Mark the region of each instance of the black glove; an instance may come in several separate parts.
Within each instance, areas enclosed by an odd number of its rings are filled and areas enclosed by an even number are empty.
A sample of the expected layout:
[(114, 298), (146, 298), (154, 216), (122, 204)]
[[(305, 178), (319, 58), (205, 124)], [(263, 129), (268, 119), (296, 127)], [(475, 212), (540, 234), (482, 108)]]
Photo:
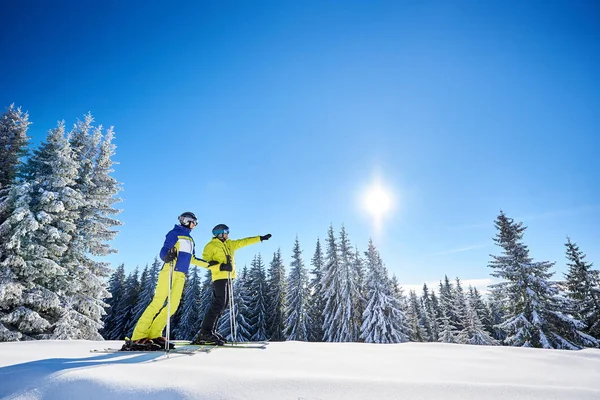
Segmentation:
[(260, 236), (260, 240), (263, 241), (269, 240), (270, 239), (272, 235), (270, 234), (266, 234), (268, 235)]
[(233, 269), (231, 264), (229, 263), (222, 263), (220, 266), (220, 271), (227, 271), (231, 272)]
[(208, 261), (208, 265), (209, 267), (219, 264), (219, 262), (218, 261), (210, 260), (212, 261)]
[(169, 263), (173, 261), (177, 258), (177, 249), (174, 247), (173, 247), (169, 249), (167, 253), (164, 257), (163, 260), (165, 263)]

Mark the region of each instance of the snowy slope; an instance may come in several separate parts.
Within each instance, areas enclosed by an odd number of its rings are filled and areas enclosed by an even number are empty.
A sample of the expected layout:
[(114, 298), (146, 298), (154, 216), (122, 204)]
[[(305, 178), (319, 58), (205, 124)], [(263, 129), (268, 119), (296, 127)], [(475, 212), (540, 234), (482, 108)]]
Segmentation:
[(600, 350), (567, 351), (422, 343), (384, 345), (349, 343), (310, 343), (296, 342), (270, 343), (266, 350), (248, 349), (215, 349), (209, 353), (199, 353), (195, 355), (172, 355), (167, 360), (161, 353), (145, 354), (90, 354), (89, 349), (120, 346), (119, 342), (57, 341), (38, 341), (34, 342), (0, 343), (0, 399), (147, 399), (254, 399), (258, 400), (393, 399), (514, 399), (527, 400), (578, 399), (600, 399)]

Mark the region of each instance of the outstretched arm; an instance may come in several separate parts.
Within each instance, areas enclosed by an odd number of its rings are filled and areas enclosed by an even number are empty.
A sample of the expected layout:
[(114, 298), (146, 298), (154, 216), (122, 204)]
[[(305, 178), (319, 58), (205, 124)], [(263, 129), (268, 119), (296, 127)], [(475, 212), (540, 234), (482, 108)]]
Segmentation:
[(230, 245), (232, 251), (234, 251), (240, 248), (253, 244), (258, 243), (261, 241), (260, 236), (256, 236), (254, 237), (250, 237), (241, 239), (233, 240), (229, 239), (229, 247)]

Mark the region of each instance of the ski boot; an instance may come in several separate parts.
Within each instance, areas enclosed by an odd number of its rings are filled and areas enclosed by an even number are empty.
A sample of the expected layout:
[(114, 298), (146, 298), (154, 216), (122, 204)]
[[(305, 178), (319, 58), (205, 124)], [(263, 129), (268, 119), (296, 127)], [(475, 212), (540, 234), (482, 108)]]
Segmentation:
[(126, 340), (125, 344), (122, 346), (121, 351), (160, 351), (165, 349), (156, 344), (150, 339), (144, 338), (145, 339), (134, 340), (136, 341), (130, 340)]
[(226, 337), (225, 337), (218, 332), (217, 331), (213, 331), (212, 334), (219, 339), (224, 343), (227, 343), (227, 341)]
[(196, 335), (190, 344), (195, 345), (210, 345), (223, 346), (224, 342), (217, 336), (212, 332), (201, 332)]
[[(151, 340), (153, 343), (159, 346), (163, 349), (165, 349), (166, 339), (167, 338), (162, 337), (152, 338)], [(169, 343), (168, 349), (174, 349), (175, 347), (176, 346), (172, 343)]]

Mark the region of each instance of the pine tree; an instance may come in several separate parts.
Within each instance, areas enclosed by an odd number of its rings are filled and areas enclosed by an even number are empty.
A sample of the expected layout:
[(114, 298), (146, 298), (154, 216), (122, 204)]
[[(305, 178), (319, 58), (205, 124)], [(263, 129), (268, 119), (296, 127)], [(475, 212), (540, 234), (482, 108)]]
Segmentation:
[(124, 339), (126, 337), (131, 337), (137, 321), (134, 314), (134, 309), (138, 301), (141, 290), (141, 285), (139, 279), (139, 269), (137, 266), (134, 271), (129, 274), (125, 280), (124, 285), (124, 291), (126, 294), (122, 299), (121, 303), (117, 306), (119, 310), (119, 316), (117, 320), (117, 325), (120, 329), (116, 336), (120, 339)]
[(438, 341), (444, 343), (457, 343), (458, 337), (460, 330), (457, 328), (456, 323), (457, 318), (454, 309), (453, 296), (452, 298), (453, 286), (449, 281), (448, 277), (445, 275), (444, 283), (440, 282), (439, 309), (440, 307), (441, 312), (439, 316), (438, 323), (440, 327), (439, 337)]
[(427, 342), (437, 342), (439, 333), (439, 328), (436, 317), (435, 313), (432, 306), (432, 300), (430, 297), (429, 290), (425, 282), (423, 285), (423, 293), (421, 297), (421, 302), (424, 314), (424, 324), (427, 335)]
[(360, 320), (363, 316), (358, 316), (355, 304), (360, 296), (352, 266), (352, 248), (343, 226), (340, 233), (339, 246), (335, 240), (332, 226), (328, 233), (326, 261), (322, 277), (322, 286), (324, 290), (324, 297), (326, 301), (324, 313), (324, 340), (331, 342), (348, 342), (357, 341), (360, 333)]
[(583, 321), (586, 325), (584, 332), (600, 340), (600, 274), (598, 270), (592, 270), (593, 264), (584, 260), (586, 256), (575, 243), (571, 242), (570, 238), (567, 238), (566, 249), (566, 256), (569, 261), (566, 265), (570, 268), (565, 276), (566, 295), (571, 304), (570, 308), (573, 316), (577, 319)]
[[(341, 299), (342, 311), (341, 315), (347, 315), (349, 324), (347, 332), (343, 341), (348, 342), (354, 342), (358, 341), (360, 334), (360, 328), (362, 324), (362, 313), (365, 301), (361, 294), (362, 289), (359, 282), (362, 274), (362, 270), (360, 257), (356, 256), (343, 224), (340, 231), (339, 243), (340, 259), (342, 267), (341, 271), (342, 275), (342, 294)], [(359, 265), (354, 264), (358, 260)]]
[[(458, 342), (461, 343), (475, 345), (497, 345), (498, 343), (485, 329), (476, 310), (476, 305), (472, 296), (465, 300), (465, 310), (464, 327), (458, 336)], [(460, 286), (457, 280), (457, 287)]]
[(323, 328), (324, 324), (323, 311), (325, 307), (324, 291), (322, 285), (322, 272), (324, 264), (324, 258), (319, 239), (317, 239), (316, 248), (313, 256), (311, 260), (311, 265), (314, 267), (311, 271), (312, 277), (309, 288), (309, 293), (311, 297), (308, 307), (309, 319), (310, 323), (309, 327), (308, 340), (314, 342), (323, 340), (324, 334)]
[(494, 332), (493, 323), (490, 309), (486, 303), (483, 299), (477, 288), (473, 287), (469, 285), (468, 293), (467, 296), (468, 304), (471, 304), (474, 309), (486, 332), (493, 336)]
[[(326, 243), (326, 250), (324, 267), (322, 271), (322, 277), (320, 285), (322, 287), (325, 304), (323, 311), (323, 328), (324, 334), (323, 341), (330, 342), (339, 342), (343, 339), (341, 335), (344, 327), (344, 321), (340, 314), (341, 307), (342, 281), (341, 272), (342, 268), (337, 244), (332, 226), (330, 226)], [(347, 314), (345, 319), (350, 319)]]
[[(29, 140), (27, 133), (30, 123), (28, 113), (23, 113), (20, 107), (16, 108), (12, 103), (5, 112), (0, 117), (0, 203), (5, 196), (1, 193), (15, 183), (20, 171), (21, 165), (21, 159), (27, 154), (27, 144)], [(1, 218), (0, 223), (5, 219)], [(0, 212), (0, 219), (2, 214)]]
[(250, 298), (248, 292), (248, 285), (247, 281), (248, 277), (248, 272), (245, 266), (241, 274), (234, 283), (236, 308), (237, 309), (236, 316), (237, 335), (235, 339), (239, 342), (245, 342), (250, 341), (252, 337), (251, 333), (252, 329), (249, 306), (250, 302)]
[(153, 299), (154, 294), (158, 279), (158, 274), (162, 268), (163, 264), (161, 260), (156, 256), (150, 268), (148, 264), (143, 271), (140, 280), (140, 293), (137, 301), (133, 309), (133, 320), (138, 321), (147, 307)]
[(441, 318), (438, 322), (441, 328), (440, 335), (440, 341), (448, 343), (457, 343), (459, 333), (462, 329), (462, 324), (455, 309), (454, 295), (455, 291), (454, 287), (450, 282), (446, 275), (442, 284), (440, 281), (439, 297), (441, 313)]
[(459, 333), (457, 329), (453, 324), (451, 315), (448, 309), (449, 305), (441, 302), (440, 307), (441, 311), (441, 315), (438, 321), (440, 328), (439, 336), (438, 341), (444, 343), (457, 343)]
[[(452, 308), (456, 316), (458, 322), (455, 325), (459, 331), (463, 331), (467, 326), (467, 300), (459, 278), (457, 276), (456, 280), (456, 284), (453, 288), (452, 295)], [(460, 340), (466, 336), (458, 334), (457, 341), (460, 343), (464, 343)]]
[(308, 274), (302, 258), (298, 237), (296, 237), (293, 249), (292, 260), (290, 267), (290, 272), (287, 283), (286, 315), (285, 330), (287, 340), (308, 341), (309, 327), (311, 325), (310, 314), (308, 311), (308, 306), (310, 298), (309, 289)]
[(269, 269), (269, 276), (267, 284), (267, 329), (268, 334), (271, 341), (285, 341), (285, 308), (286, 286), (285, 269), (280, 249), (274, 253)]
[(431, 313), (430, 318), (432, 329), (432, 333), (434, 334), (433, 339), (434, 342), (438, 342), (439, 340), (441, 328), (439, 322), (442, 317), (442, 310), (436, 295), (433, 290), (430, 295), (430, 301)]
[(490, 318), (490, 332), (493, 338), (502, 343), (504, 343), (504, 339), (506, 338), (506, 333), (499, 327), (505, 319), (505, 314), (504, 310), (505, 308), (502, 303), (501, 292), (497, 291), (491, 291), (488, 295), (488, 306)]
[(70, 271), (71, 283), (66, 294), (69, 302), (73, 304), (73, 316), (78, 321), (80, 329), (74, 332), (70, 338), (93, 339), (106, 305), (102, 300), (107, 294), (105, 279), (110, 275), (109, 263), (95, 260), (99, 256), (104, 256), (117, 252), (107, 244), (118, 233), (111, 228), (121, 225), (120, 221), (113, 219), (111, 216), (121, 212), (113, 208), (113, 204), (121, 200), (115, 197), (120, 190), (119, 184), (110, 175), (114, 163), (112, 159), (115, 147), (112, 143), (114, 134), (111, 128), (106, 132), (106, 136), (102, 139), (102, 127), (92, 127), (93, 117), (88, 112), (83, 121), (79, 121), (69, 135), (74, 158), (79, 167), (78, 175), (73, 189), (83, 196), (83, 201), (75, 221), (77, 234), (73, 238), (62, 262)]
[(561, 311), (558, 289), (549, 280), (554, 273), (548, 271), (555, 264), (547, 261), (535, 262), (529, 256), (529, 250), (522, 242), (525, 228), (522, 223), (516, 223), (501, 212), (495, 222), (498, 231), (494, 241), (502, 250), (502, 255), (492, 255), (493, 260), (488, 265), (495, 270), (491, 275), (504, 280), (492, 286), (492, 290), (499, 294), (507, 308), (506, 320), (499, 326), (508, 334), (505, 343), (512, 346), (564, 349), (578, 349), (584, 345), (596, 345), (596, 340), (580, 331), (586, 325), (582, 322), (572, 318)]
[(384, 266), (379, 253), (370, 238), (368, 249), (365, 253), (367, 269), (366, 284), (366, 295), (367, 303), (363, 315), (360, 336), (366, 343), (398, 343), (408, 341), (408, 334), (409, 329), (406, 323), (406, 317), (401, 309), (400, 304), (393, 294), (392, 283)]
[(117, 326), (118, 314), (118, 306), (120, 303), (122, 298), (127, 294), (124, 293), (125, 275), (124, 264), (120, 264), (110, 277), (109, 282), (109, 291), (111, 296), (104, 300), (108, 306), (106, 315), (103, 318), (103, 328), (101, 332), (104, 339), (109, 340), (118, 340), (123, 338), (118, 334), (119, 330)]
[(173, 329), (173, 337), (182, 340), (188, 340), (194, 337), (200, 328), (200, 300), (202, 293), (202, 283), (200, 277), (198, 268), (191, 268), (186, 281), (180, 308), (181, 312), (181, 315), (177, 325)]
[(420, 342), (424, 342), (428, 340), (428, 335), (422, 322), (424, 312), (421, 306), (421, 303), (413, 290), (409, 290), (409, 296), (408, 311), (406, 316), (407, 318), (407, 322), (410, 328), (410, 335), (411, 341)]
[[(201, 285), (199, 304), (199, 321), (198, 326), (201, 327), (202, 322), (211, 305), (213, 296), (213, 289), (212, 274), (210, 270), (207, 270)], [(190, 340), (193, 336), (189, 337)], [(199, 332), (199, 329), (196, 331)]]
[[(17, 181), (23, 166), (21, 159), (26, 153), (28, 139), (27, 132), (29, 124), (27, 113), (23, 114), (20, 108), (16, 109), (13, 104), (0, 117), (0, 341), (13, 341), (21, 339), (22, 335), (18, 327), (8, 321), (13, 320), (18, 321), (18, 317), (14, 314), (10, 316), (11, 311), (21, 304), (23, 292), (27, 290), (21, 269), (25, 263), (22, 252), (18, 250), (22, 239), (27, 240), (25, 236), (34, 222), (29, 210), (29, 185)], [(30, 223), (17, 225), (25, 216)], [(20, 313), (27, 312), (23, 309)]]
[[(57, 128), (50, 131), (46, 140), (27, 162), (24, 168), (26, 180), (18, 185), (13, 185), (9, 194), (11, 204), (15, 205), (14, 210), (3, 224), (3, 281), (9, 281), (10, 302), (3, 307), (0, 332), (6, 340), (31, 339), (42, 339), (65, 336), (64, 323), (56, 325), (61, 318), (69, 320), (73, 313), (72, 303), (64, 300), (61, 296), (71, 288), (69, 272), (60, 262), (75, 232), (75, 221), (78, 209), (82, 203), (82, 196), (72, 189), (77, 173), (77, 166), (73, 160), (71, 148), (64, 135), (64, 124), (60, 123)], [(80, 321), (72, 320), (69, 330), (76, 328)]]
[(250, 270), (248, 274), (249, 278), (248, 294), (251, 299), (249, 306), (250, 318), (249, 322), (251, 327), (251, 341), (259, 341), (268, 339), (266, 316), (266, 307), (267, 303), (266, 296), (267, 288), (266, 275), (261, 255), (256, 255), (251, 263)]
[[(359, 339), (360, 335), (360, 332), (363, 320), (363, 315), (367, 304), (366, 295), (366, 272), (364, 262), (357, 247), (356, 247), (352, 253), (351, 268), (351, 276), (355, 283), (355, 295), (352, 296), (353, 304), (354, 325), (356, 330), (356, 336), (355, 341)], [(386, 270), (386, 280), (389, 280), (388, 276)]]

